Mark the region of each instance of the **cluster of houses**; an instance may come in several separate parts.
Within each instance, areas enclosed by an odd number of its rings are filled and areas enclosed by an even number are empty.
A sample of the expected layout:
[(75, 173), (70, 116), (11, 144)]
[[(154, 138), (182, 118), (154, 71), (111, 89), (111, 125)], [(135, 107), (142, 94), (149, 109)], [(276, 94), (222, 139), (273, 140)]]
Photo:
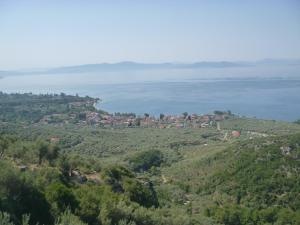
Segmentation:
[(104, 127), (120, 127), (118, 128), (127, 127), (139, 127), (164, 128), (169, 128), (173, 127), (180, 128), (188, 128), (186, 127), (195, 128), (203, 128), (215, 125), (220, 121), (222, 121), (230, 117), (230, 114), (226, 112), (215, 114), (211, 114), (201, 115), (193, 114), (189, 115), (185, 113), (181, 115), (166, 115), (161, 114), (158, 118), (147, 114), (143, 116), (137, 116), (133, 114), (120, 114), (120, 113), (112, 115), (100, 115), (96, 112), (86, 112), (86, 119), (81, 123), (95, 124)]
[(225, 112), (221, 114), (213, 114), (199, 115), (195, 114), (187, 115), (189, 114), (175, 115), (164, 115), (162, 114), (158, 117), (151, 116), (145, 113), (145, 116), (137, 116), (134, 114), (123, 114), (119, 113), (113, 114), (101, 114), (96, 111), (85, 111), (80, 113), (77, 115), (72, 113), (68, 115), (64, 114), (57, 114), (47, 115), (43, 117), (40, 121), (42, 123), (76, 123), (82, 125), (95, 125), (108, 128), (112, 127), (117, 128), (133, 127), (137, 127), (166, 128), (170, 128), (174, 127), (179, 128), (203, 128), (213, 126), (217, 126), (219, 121), (222, 121), (230, 117), (229, 113)]

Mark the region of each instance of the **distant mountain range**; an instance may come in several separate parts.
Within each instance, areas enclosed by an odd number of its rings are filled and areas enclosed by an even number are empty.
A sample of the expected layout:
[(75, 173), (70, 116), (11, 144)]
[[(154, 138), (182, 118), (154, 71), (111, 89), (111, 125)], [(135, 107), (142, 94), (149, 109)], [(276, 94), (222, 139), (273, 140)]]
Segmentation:
[(287, 65), (291, 66), (300, 65), (300, 60), (280, 59), (265, 59), (260, 61), (250, 62), (245, 61), (235, 62), (223, 61), (211, 62), (205, 61), (201, 62), (189, 63), (140, 63), (127, 61), (123, 62), (115, 63), (110, 63), (90, 64), (71, 66), (59, 67), (47, 69), (40, 69), (21, 71), (23, 70), (11, 71), (0, 71), (0, 76), (17, 75), (43, 74), (76, 73), (96, 72), (119, 71), (151, 70), (160, 69), (190, 69), (213, 68), (220, 68), (243, 67), (248, 67), (262, 65)]

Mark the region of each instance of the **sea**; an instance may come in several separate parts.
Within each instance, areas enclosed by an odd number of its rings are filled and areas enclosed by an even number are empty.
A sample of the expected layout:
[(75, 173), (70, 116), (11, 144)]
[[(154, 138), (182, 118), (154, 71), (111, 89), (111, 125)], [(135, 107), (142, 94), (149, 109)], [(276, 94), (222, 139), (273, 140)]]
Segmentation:
[(96, 97), (100, 99), (96, 107), (109, 112), (131, 112), (141, 115), (145, 113), (156, 116), (162, 113), (166, 115), (177, 115), (184, 112), (202, 114), (210, 113), (216, 110), (230, 111), (237, 115), (271, 120), (294, 121), (300, 118), (300, 66), (289, 65), (285, 66), (265, 66), (230, 68), (173, 69), (99, 72), (66, 74), (51, 74), (15, 75), (2, 76), (0, 80), (0, 91), (10, 93), (22, 93), (29, 92), (37, 94), (42, 93), (63, 93), (75, 95)]

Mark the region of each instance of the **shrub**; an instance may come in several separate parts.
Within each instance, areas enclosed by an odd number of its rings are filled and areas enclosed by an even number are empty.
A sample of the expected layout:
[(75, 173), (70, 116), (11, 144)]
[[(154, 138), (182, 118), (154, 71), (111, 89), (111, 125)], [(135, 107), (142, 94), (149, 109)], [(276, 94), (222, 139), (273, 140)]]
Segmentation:
[(134, 171), (139, 172), (146, 171), (150, 169), (152, 167), (156, 167), (160, 166), (163, 161), (163, 157), (162, 153), (158, 150), (147, 150), (149, 151), (144, 151), (138, 154), (129, 160), (132, 167)]

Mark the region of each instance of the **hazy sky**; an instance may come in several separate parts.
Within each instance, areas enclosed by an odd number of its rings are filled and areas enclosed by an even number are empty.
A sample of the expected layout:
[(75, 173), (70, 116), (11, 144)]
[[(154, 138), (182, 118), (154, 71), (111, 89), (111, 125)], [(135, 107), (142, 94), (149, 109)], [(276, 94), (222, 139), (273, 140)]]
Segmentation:
[(158, 0), (115, 0), (99, 1), (87, 0), (53, 0), (49, 1), (15, 0), (0, 0), (0, 70), (11, 69), (55, 66), (105, 62), (129, 61), (148, 62), (190, 62), (206, 60), (253, 60), (265, 58), (300, 58), (300, 0), (194, 0)]

